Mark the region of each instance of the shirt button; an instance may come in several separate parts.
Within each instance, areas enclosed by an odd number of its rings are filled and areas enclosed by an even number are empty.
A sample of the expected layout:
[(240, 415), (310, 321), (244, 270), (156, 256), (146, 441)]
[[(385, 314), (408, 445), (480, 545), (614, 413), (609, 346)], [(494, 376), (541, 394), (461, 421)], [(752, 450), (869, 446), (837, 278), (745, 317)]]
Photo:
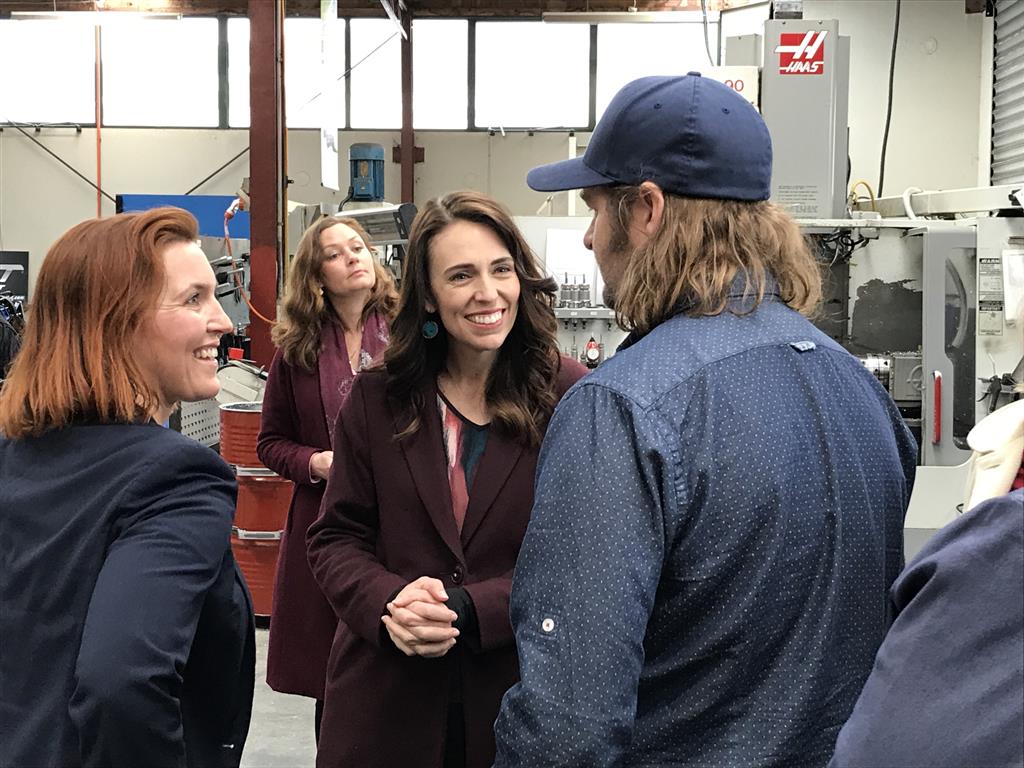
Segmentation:
[(456, 567), (451, 575), (452, 582), (457, 585), (463, 583), (464, 573), (462, 566), (456, 566)]
[(553, 632), (555, 625), (553, 618), (544, 618), (541, 623), (541, 628), (543, 632), (548, 633)]

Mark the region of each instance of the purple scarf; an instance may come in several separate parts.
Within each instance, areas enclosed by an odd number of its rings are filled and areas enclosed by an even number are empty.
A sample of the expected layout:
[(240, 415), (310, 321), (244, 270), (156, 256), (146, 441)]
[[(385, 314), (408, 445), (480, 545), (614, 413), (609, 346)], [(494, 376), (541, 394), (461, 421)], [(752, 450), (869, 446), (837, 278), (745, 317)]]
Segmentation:
[[(319, 386), (326, 424), (333, 448), (335, 426), (338, 414), (348, 397), (355, 377), (349, 364), (349, 351), (346, 346), (343, 328), (333, 312), (328, 310), (328, 319), (323, 326), (321, 336), (321, 349), (318, 361)], [(389, 333), (386, 321), (378, 312), (372, 312), (364, 324), (360, 353), (358, 357), (357, 371), (363, 370), (378, 362), (389, 342)]]

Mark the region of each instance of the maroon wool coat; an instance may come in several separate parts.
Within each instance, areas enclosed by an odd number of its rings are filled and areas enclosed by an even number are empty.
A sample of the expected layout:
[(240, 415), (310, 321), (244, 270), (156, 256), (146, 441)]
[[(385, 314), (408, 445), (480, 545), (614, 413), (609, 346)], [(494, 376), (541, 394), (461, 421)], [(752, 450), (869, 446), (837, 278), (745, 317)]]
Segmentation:
[[(314, 453), (331, 448), (320, 383), (321, 367), (319, 358), (312, 371), (289, 365), (277, 351), (271, 365), (262, 408), (261, 428), (257, 443), (257, 455), (268, 468), (295, 484), (279, 552), (271, 615), (266, 681), (275, 691), (322, 699), (326, 675), (326, 666), (337, 619), (312, 576), (306, 555), (305, 536), (307, 529), (317, 517), (326, 484), (311, 482), (308, 469), (310, 458)], [(387, 341), (387, 327), (384, 319), (375, 313), (364, 324), (361, 348), (376, 357), (380, 356)], [(336, 351), (346, 367), (347, 348)]]
[[(338, 423), (333, 470), (320, 517), (308, 532), (309, 556), (314, 575), (340, 619), (328, 663), (327, 690), (317, 757), (317, 768), (442, 768), (452, 664), (457, 666), (465, 715), (467, 768), (488, 768), (495, 753), (493, 727), (503, 693), (518, 680), (518, 663), (509, 616), (509, 599), (513, 569), (532, 510), (534, 477), (538, 453), (492, 431), (477, 469), (461, 536), (452, 513), (440, 418), (424, 418), (417, 433), (398, 442), (392, 436), (403, 427), (385, 393), (385, 374), (370, 371), (358, 377)], [(463, 586), (472, 598), (478, 618), (481, 653), (473, 653), (459, 645), (440, 660), (405, 656), (392, 645), (380, 619), (390, 598), (407, 583), (423, 575), (438, 578), (448, 587)], [(556, 386), (559, 397), (587, 371), (579, 363), (563, 358)], [(437, 403), (434, 382), (424, 387), (424, 403)]]
[(333, 611), (314, 580), (305, 554), (305, 532), (317, 517), (326, 483), (312, 484), (308, 469), (310, 457), (317, 452), (331, 449), (331, 445), (320, 392), (318, 367), (311, 371), (287, 364), (278, 350), (271, 365), (264, 397), (257, 454), (268, 468), (295, 484), (279, 553), (272, 607), (266, 681), (275, 691), (322, 699), (329, 652), (337, 621)]

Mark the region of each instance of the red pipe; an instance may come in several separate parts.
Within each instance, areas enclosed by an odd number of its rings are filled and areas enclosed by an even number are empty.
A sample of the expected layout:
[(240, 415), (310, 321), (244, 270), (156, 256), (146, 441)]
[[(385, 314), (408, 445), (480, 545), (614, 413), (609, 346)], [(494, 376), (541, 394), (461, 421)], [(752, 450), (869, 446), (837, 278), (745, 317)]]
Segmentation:
[(102, 113), (101, 86), (101, 27), (97, 24), (94, 28), (95, 60), (95, 119), (96, 149), (96, 185), (97, 189), (96, 198), (97, 211), (96, 218), (102, 217), (102, 194), (101, 135)]

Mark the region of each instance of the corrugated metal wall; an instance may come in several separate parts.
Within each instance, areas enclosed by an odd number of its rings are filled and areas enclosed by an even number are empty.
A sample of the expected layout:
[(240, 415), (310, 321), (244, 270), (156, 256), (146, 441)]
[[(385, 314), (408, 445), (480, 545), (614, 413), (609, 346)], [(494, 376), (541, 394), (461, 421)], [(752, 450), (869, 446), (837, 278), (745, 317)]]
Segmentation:
[(1024, 0), (995, 0), (995, 50), (993, 95), (991, 184), (998, 185), (1024, 182)]

